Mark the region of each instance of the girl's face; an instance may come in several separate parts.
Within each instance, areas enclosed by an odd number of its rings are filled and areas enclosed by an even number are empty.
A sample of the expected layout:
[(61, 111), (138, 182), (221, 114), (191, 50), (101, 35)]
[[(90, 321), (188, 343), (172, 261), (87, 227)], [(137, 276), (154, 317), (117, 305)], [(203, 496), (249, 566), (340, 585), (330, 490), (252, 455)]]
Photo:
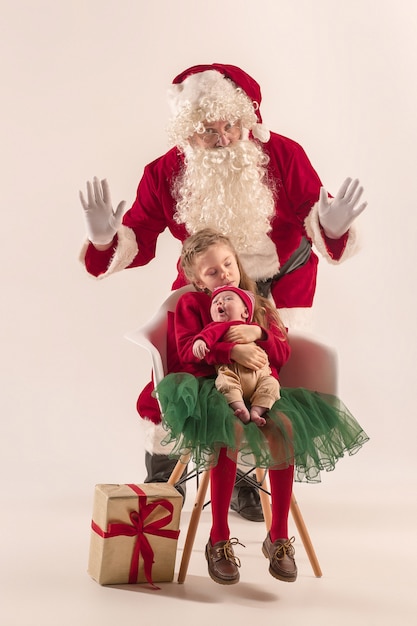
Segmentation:
[(239, 287), (240, 279), (240, 274), (236, 259), (233, 253), (228, 246), (222, 243), (218, 243), (209, 247), (206, 251), (200, 254), (195, 260), (194, 267), (195, 283), (198, 288), (208, 290), (211, 292), (216, 288), (221, 286), (228, 285)]

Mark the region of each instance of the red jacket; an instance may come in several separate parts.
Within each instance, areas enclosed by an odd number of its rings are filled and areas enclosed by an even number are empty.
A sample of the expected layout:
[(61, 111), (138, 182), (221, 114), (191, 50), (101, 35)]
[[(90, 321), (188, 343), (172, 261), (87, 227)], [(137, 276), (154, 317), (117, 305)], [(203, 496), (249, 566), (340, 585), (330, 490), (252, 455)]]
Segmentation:
[[(305, 220), (318, 200), (321, 182), (302, 147), (292, 140), (272, 132), (270, 140), (263, 145), (270, 158), (268, 167), (269, 175), (276, 185), (276, 212), (270, 237), (275, 243), (281, 267), (298, 247), (303, 235), (311, 241), (313, 235), (306, 232)], [(178, 174), (183, 164), (183, 157), (175, 147), (165, 154), (146, 166), (138, 187), (136, 199), (130, 210), (124, 215), (123, 224), (127, 229), (130, 239), (128, 244), (134, 252), (123, 256), (117, 268), (144, 266), (155, 257), (157, 238), (167, 227), (175, 238), (183, 242), (187, 235), (185, 227), (174, 221), (175, 204), (171, 192), (172, 182)], [(273, 286), (272, 293), (277, 308), (312, 307), (316, 283), (317, 264), (318, 259), (313, 251), (307, 264), (282, 278)], [(105, 252), (99, 252), (90, 244), (86, 250), (84, 260), (87, 271), (97, 277), (106, 273), (119, 242), (117, 235), (114, 241), (114, 247)], [(330, 260), (339, 260), (345, 250), (348, 234), (337, 240), (328, 239), (321, 230), (321, 248)], [(185, 278), (180, 271), (172, 286), (174, 290), (187, 282)]]

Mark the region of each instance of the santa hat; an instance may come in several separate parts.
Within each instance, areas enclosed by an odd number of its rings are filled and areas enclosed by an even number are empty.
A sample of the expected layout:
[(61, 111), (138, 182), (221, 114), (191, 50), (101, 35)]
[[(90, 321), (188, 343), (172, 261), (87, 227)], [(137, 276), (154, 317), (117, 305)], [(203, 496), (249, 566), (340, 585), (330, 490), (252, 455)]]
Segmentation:
[(241, 298), (245, 305), (248, 311), (248, 317), (247, 322), (251, 322), (253, 318), (254, 311), (255, 305), (255, 298), (254, 294), (250, 291), (244, 290), (240, 288), (229, 285), (225, 285), (215, 289), (212, 293), (212, 300), (220, 293), (227, 291), (231, 291), (237, 294)]
[[(263, 142), (268, 142), (270, 133), (263, 125), (260, 110), (260, 104), (262, 99), (260, 86), (251, 76), (236, 66), (215, 63), (210, 65), (197, 65), (187, 69), (173, 79), (173, 83), (168, 94), (169, 103), (174, 116), (185, 113), (189, 115), (199, 109), (204, 116), (205, 111), (217, 101), (219, 110), (242, 119), (243, 125), (258, 139)], [(238, 97), (241, 92), (247, 97), (246, 111)], [(226, 111), (227, 107), (234, 110)], [(218, 121), (213, 119), (209, 121)]]

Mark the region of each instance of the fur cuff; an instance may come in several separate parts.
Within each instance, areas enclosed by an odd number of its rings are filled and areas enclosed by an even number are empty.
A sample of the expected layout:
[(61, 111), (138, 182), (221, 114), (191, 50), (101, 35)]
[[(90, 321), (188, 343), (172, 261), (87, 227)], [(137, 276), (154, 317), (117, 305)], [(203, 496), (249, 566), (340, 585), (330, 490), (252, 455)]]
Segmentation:
[(307, 234), (311, 239), (318, 252), (324, 256), (329, 263), (334, 264), (338, 264), (342, 262), (356, 254), (360, 248), (358, 231), (356, 225), (352, 224), (348, 232), (348, 237), (345, 248), (339, 259), (333, 258), (327, 247), (320, 225), (318, 214), (318, 203), (315, 203), (305, 221), (305, 226)]
[(167, 445), (162, 445), (162, 440), (167, 436), (167, 431), (163, 428), (162, 424), (156, 424), (146, 419), (142, 419), (144, 439), (144, 444), (145, 450), (151, 454), (158, 454), (169, 455), (174, 446), (174, 443)]
[[(98, 279), (102, 279), (114, 273), (124, 269), (130, 265), (138, 253), (138, 248), (136, 238), (134, 232), (131, 228), (122, 225), (117, 232), (118, 241), (116, 249), (114, 254), (106, 271), (97, 277)], [(90, 242), (88, 240), (83, 246), (79, 257), (82, 264), (85, 265), (85, 256)]]
[(292, 308), (282, 308), (278, 309), (281, 320), (286, 328), (289, 330), (298, 331), (303, 331), (310, 330), (312, 326), (312, 311), (310, 307), (296, 307)]

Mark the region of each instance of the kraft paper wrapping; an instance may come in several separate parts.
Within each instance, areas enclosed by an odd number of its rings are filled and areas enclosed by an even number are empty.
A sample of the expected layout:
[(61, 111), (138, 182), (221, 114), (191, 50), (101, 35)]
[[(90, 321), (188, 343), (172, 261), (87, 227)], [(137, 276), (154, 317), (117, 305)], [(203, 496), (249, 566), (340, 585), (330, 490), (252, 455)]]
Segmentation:
[(95, 490), (88, 570), (91, 577), (102, 585), (134, 583), (143, 583), (168, 582), (173, 580), (182, 501), (182, 497), (174, 487), (165, 483), (148, 483), (135, 485), (103, 484), (96, 485)]

